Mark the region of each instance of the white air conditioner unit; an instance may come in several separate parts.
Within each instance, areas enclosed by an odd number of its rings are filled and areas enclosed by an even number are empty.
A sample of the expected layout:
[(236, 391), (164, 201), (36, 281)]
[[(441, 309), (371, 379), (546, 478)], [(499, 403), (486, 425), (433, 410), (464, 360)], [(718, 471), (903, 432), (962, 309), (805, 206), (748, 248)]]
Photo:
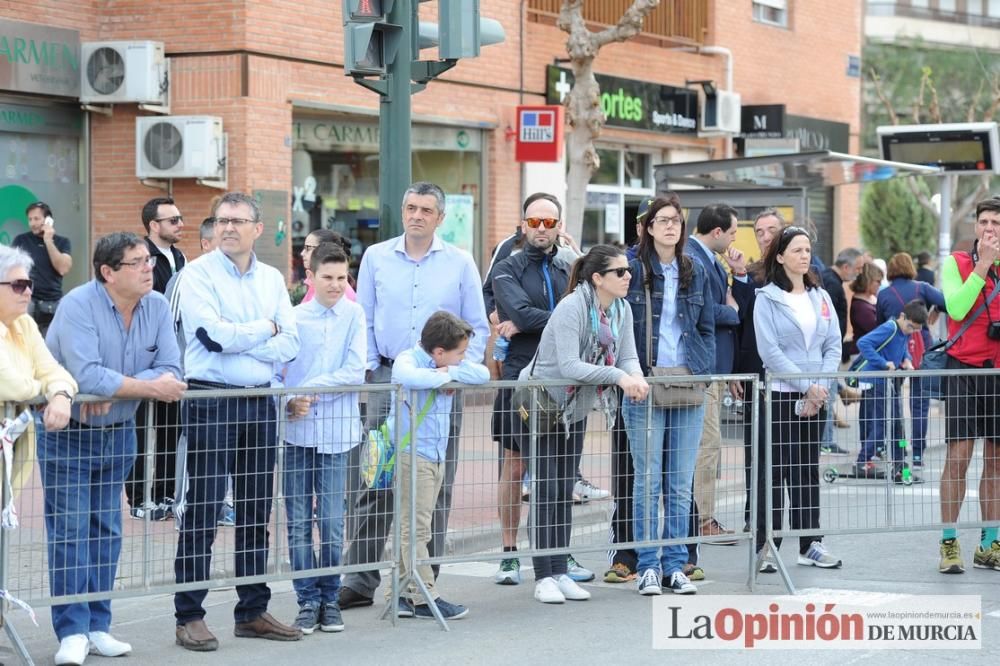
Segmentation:
[(728, 91), (718, 90), (714, 95), (702, 95), (702, 100), (699, 123), (701, 132), (712, 133), (739, 134), (741, 130), (741, 96), (737, 93)]
[(221, 118), (210, 116), (152, 116), (136, 118), (136, 175), (140, 178), (164, 179), (175, 178), (194, 178), (210, 180), (224, 180), (226, 175), (226, 142)]
[(151, 41), (122, 41), (118, 42), (91, 42), (82, 44), (81, 89), (80, 101), (84, 103), (135, 103), (169, 106), (169, 62), (165, 55), (163, 43)]

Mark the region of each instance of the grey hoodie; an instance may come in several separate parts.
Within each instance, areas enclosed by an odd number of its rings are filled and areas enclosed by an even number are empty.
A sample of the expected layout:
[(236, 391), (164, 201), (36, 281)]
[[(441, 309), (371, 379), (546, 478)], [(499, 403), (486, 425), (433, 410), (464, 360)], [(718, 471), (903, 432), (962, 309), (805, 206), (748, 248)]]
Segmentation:
[(838, 371), (841, 355), (841, 340), (838, 318), (829, 294), (821, 288), (807, 290), (817, 318), (817, 327), (811, 343), (806, 350), (803, 332), (796, 319), (793, 310), (785, 301), (784, 291), (772, 282), (757, 291), (753, 317), (758, 352), (766, 370), (776, 373), (802, 374), (802, 378), (784, 378), (782, 382), (795, 386), (804, 394), (813, 383), (830, 389), (836, 380), (810, 378), (810, 373)]
[[(590, 329), (590, 318), (585, 300), (579, 288), (558, 302), (543, 331), (536, 355), (537, 361), (528, 364), (520, 373), (519, 380), (523, 382), (532, 379), (563, 379), (574, 382), (589, 383), (614, 386), (622, 376), (642, 373), (635, 347), (631, 308), (623, 301), (624, 317), (614, 351), (617, 366), (593, 365), (582, 360), (585, 351), (586, 338), (584, 333)], [(565, 416), (567, 423), (574, 423), (585, 418), (594, 407), (597, 391), (595, 386), (579, 387), (571, 412)], [(568, 396), (562, 387), (553, 387), (548, 389), (551, 396), (562, 406), (566, 405)]]

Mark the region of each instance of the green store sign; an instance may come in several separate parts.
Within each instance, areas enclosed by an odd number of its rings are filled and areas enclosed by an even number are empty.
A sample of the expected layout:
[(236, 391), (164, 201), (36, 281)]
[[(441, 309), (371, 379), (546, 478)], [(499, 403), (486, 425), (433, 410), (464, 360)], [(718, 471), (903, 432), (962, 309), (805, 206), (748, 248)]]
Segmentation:
[(28, 93), (38, 93), (61, 96), (78, 97), (80, 92), (80, 40), (78, 31), (10, 20), (0, 19), (0, 90)]

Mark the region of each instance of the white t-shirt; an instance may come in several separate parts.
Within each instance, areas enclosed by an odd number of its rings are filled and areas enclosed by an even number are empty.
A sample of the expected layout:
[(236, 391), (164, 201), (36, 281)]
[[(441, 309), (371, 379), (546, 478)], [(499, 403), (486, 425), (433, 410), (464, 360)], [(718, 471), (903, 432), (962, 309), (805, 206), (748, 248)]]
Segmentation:
[(165, 257), (170, 265), (171, 269), (171, 274), (177, 273), (176, 265), (174, 257), (172, 253), (171, 246), (167, 246), (166, 248), (162, 247), (157, 243), (154, 242), (154, 244), (160, 251)]
[[(802, 331), (805, 346), (808, 350), (815, 336), (817, 327), (816, 314), (808, 292), (797, 293), (783, 292), (785, 303), (791, 308), (795, 319)], [(799, 389), (784, 382), (774, 382), (773, 389), (781, 392), (798, 393)]]

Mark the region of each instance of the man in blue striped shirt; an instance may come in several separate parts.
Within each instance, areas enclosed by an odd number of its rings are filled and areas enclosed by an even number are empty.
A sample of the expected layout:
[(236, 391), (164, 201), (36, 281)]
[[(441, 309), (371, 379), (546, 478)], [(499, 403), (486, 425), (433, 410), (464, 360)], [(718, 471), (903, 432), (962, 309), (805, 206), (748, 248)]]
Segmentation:
[[(123, 485), (136, 459), (135, 412), (142, 398), (171, 402), (180, 400), (186, 387), (180, 378), (179, 353), (171, 325), (168, 303), (162, 295), (153, 291), (152, 260), (144, 241), (134, 234), (117, 232), (98, 240), (93, 260), (95, 278), (65, 295), (49, 328), (46, 342), (56, 360), (77, 380), (80, 393), (119, 398), (116, 402), (74, 404), (70, 426), (60, 431), (41, 432), (37, 446), (45, 499), (50, 591), (54, 597), (112, 590), (121, 549)], [(129, 653), (131, 646), (110, 636), (111, 602), (107, 600), (53, 605), (52, 622), (61, 646), (55, 663), (83, 663), (89, 648), (106, 657)]]
[[(299, 349), (298, 331), (283, 276), (275, 268), (259, 263), (254, 253), (254, 242), (263, 232), (260, 207), (250, 195), (231, 191), (220, 198), (213, 211), (218, 247), (188, 264), (178, 290), (181, 316), (186, 342), (185, 373), (192, 390), (269, 388), (275, 365), (294, 359)], [(216, 519), (225, 496), (227, 475), (233, 474), (237, 506), (235, 534), (235, 575), (239, 578), (267, 573), (268, 539), (276, 449), (276, 413), (274, 401), (265, 395), (252, 397), (191, 399), (184, 406), (183, 415), (188, 440), (187, 469), (190, 480), (175, 561), (175, 576), (178, 584), (209, 579), (211, 554), (216, 531)], [(234, 611), (236, 636), (291, 641), (302, 638), (299, 630), (281, 623), (266, 612), (271, 593), (265, 583), (237, 585), (238, 601)], [(217, 650), (218, 642), (204, 623), (206, 588), (175, 594), (176, 642), (190, 651)]]
[[(363, 258), (358, 275), (357, 302), (365, 308), (368, 331), (368, 381), (376, 383), (389, 382), (395, 357), (418, 343), (424, 324), (438, 309), (450, 312), (470, 324), (474, 331), (465, 356), (472, 362), (482, 362), (489, 333), (479, 274), (471, 255), (439, 239), (435, 233), (445, 217), (445, 196), (440, 187), (432, 183), (418, 182), (411, 185), (404, 194), (402, 208), (403, 235), (369, 247)], [(354, 529), (344, 561), (350, 565), (380, 561), (392, 519), (392, 489), (360, 489), (357, 494), (351, 523)], [(457, 442), (461, 424), (461, 401), (457, 400), (453, 409), (443, 483), (434, 512), (430, 554), (442, 554), (451, 500), (451, 491), (457, 467)], [(378, 569), (346, 575), (340, 593), (340, 609), (373, 604), (374, 592), (381, 582)], [(376, 427), (385, 417), (389, 408), (386, 392), (368, 394), (366, 427)]]

